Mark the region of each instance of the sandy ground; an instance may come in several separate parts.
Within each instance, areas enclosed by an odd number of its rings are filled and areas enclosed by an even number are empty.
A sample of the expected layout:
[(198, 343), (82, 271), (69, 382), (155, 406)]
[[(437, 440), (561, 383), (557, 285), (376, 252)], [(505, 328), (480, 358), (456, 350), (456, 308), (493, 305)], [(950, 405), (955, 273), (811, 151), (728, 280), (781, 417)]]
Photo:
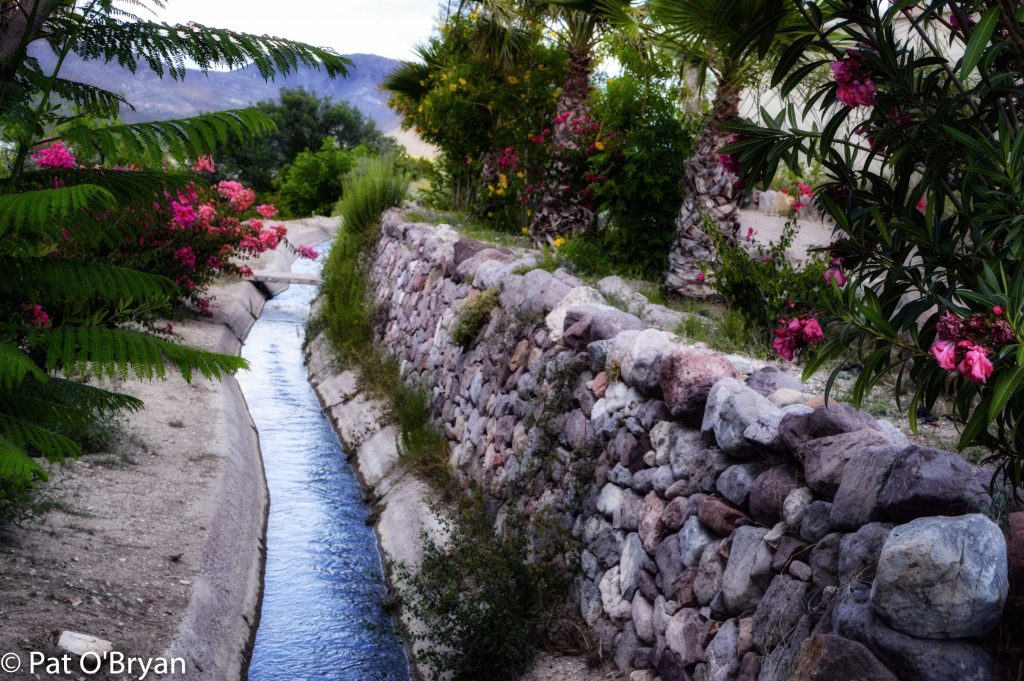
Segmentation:
[(616, 671), (609, 666), (592, 669), (588, 667), (584, 657), (555, 657), (546, 653), (541, 653), (538, 657), (531, 670), (521, 677), (521, 681), (607, 681), (617, 679), (626, 679), (627, 676)]

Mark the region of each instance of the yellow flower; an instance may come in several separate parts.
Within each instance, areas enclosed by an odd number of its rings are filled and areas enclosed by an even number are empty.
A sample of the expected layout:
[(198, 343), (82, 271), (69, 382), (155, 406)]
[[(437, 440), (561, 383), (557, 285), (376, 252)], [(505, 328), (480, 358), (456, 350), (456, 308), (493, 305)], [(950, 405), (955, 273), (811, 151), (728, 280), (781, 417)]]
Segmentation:
[(492, 218), (493, 216), (493, 212), (488, 212), (487, 215), (488, 218)]
[(533, 213), (532, 209), (528, 209), (527, 211), (527, 215), (528, 217), (532, 217)]
[(453, 83), (449, 85), (449, 90), (453, 92), (457, 91), (458, 90), (458, 86), (455, 84)]
[(495, 190), (495, 187), (492, 185), (488, 185), (487, 187), (489, 195), (490, 194), (494, 194)]
[(499, 196), (504, 196), (506, 190), (503, 188), (499, 188), (494, 192)]
[(558, 237), (552, 242), (552, 246), (556, 249), (558, 249), (565, 245), (566, 241), (565, 237)]
[(595, 148), (599, 151), (603, 151), (605, 148), (605, 143), (602, 141), (599, 141), (595, 142)]
[(528, 226), (524, 226), (521, 228), (522, 234), (529, 236), (530, 232)]
[(519, 83), (519, 79), (514, 75), (509, 75), (508, 77), (507, 75), (507, 80), (510, 84), (515, 85)]
[(525, 176), (524, 172), (520, 171), (519, 170), (516, 174), (517, 178), (521, 179), (525, 177)]
[(467, 166), (471, 166), (473, 163), (472, 157), (471, 156), (467, 154), (465, 158), (465, 159)]
[(507, 188), (508, 186), (508, 179), (506, 175), (504, 174), (499, 174), (499, 183), (502, 188)]

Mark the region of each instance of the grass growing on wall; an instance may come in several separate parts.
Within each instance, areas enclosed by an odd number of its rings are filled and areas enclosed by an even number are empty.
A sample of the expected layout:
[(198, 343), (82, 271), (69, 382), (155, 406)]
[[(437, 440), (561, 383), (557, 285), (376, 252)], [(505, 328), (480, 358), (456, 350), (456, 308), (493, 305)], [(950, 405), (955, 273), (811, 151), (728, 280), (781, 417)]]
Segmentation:
[(368, 265), (379, 227), (381, 214), (387, 209), (401, 204), (408, 188), (409, 178), (397, 169), (392, 159), (382, 158), (369, 161), (346, 177), (343, 197), (336, 208), (344, 224), (324, 266), (325, 296), (323, 319), (328, 335), (343, 363), (358, 368), (363, 389), (388, 404), (391, 417), (400, 431), (400, 454), (403, 462), (446, 494), (455, 486), (448, 465), (447, 441), (429, 420), (429, 398), (424, 390), (407, 387), (402, 381), (398, 364), (374, 345), (372, 334), (373, 311), (368, 300)]

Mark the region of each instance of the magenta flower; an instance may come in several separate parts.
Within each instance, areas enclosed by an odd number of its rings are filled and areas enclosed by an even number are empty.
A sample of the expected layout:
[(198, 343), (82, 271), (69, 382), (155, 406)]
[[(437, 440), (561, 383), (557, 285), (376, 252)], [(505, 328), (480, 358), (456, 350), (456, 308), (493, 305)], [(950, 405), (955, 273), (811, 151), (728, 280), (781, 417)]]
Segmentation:
[(190, 271), (194, 270), (196, 266), (196, 256), (191, 246), (182, 246), (175, 251), (174, 258), (177, 260)]
[(197, 160), (192, 169), (196, 172), (200, 172), (215, 173), (215, 165), (212, 157), (208, 155), (204, 156), (200, 156)]
[(992, 324), (991, 331), (991, 337), (993, 342), (998, 346), (1006, 345), (1014, 341), (1015, 337), (1012, 328), (1004, 319), (1000, 319)]
[(935, 358), (940, 367), (948, 371), (953, 371), (956, 367), (956, 344), (951, 341), (938, 339), (931, 345), (930, 352)]
[(802, 333), (803, 340), (809, 345), (814, 345), (824, 340), (823, 332), (817, 319), (813, 317), (807, 319), (803, 326)]
[(278, 214), (278, 209), (272, 204), (262, 204), (255, 207), (258, 214), (267, 219), (270, 219)]
[(38, 329), (46, 328), (51, 325), (51, 319), (48, 314), (41, 305), (37, 304), (31, 305), (22, 305), (21, 307), (30, 324)]
[(831, 68), (837, 86), (836, 95), (840, 102), (852, 108), (874, 105), (876, 92), (875, 84), (871, 78), (871, 68), (863, 59), (860, 52), (855, 50), (848, 50), (845, 59), (831, 63)]
[(311, 246), (307, 245), (301, 245), (296, 249), (301, 257), (312, 260), (316, 260), (318, 258), (318, 254), (315, 249)]
[(961, 343), (967, 349), (964, 358), (957, 367), (957, 371), (963, 376), (972, 382), (985, 383), (993, 370), (992, 362), (987, 358), (988, 352), (987, 348), (966, 341)]
[(38, 149), (32, 153), (32, 158), (35, 162), (38, 168), (43, 169), (47, 168), (70, 169), (76, 167), (76, 160), (72, 153), (65, 146), (62, 141), (57, 141), (48, 146)]
[(839, 258), (834, 258), (829, 262), (830, 266), (826, 270), (824, 274), (824, 279), (829, 285), (833, 282), (840, 287), (844, 286), (847, 280), (846, 276), (842, 268), (842, 260)]

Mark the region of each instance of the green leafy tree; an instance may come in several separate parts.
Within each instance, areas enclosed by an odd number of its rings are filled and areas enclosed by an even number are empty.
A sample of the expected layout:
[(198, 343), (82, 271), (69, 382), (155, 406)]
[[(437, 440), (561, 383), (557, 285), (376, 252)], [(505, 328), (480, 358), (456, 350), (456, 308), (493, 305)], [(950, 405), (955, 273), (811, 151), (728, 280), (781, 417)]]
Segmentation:
[(320, 98), (302, 88), (293, 89), (282, 88), (277, 101), (261, 101), (253, 107), (274, 122), (276, 131), (257, 140), (251, 140), (221, 151), (217, 156), (218, 168), (223, 175), (248, 182), (256, 191), (271, 191), (275, 177), (302, 152), (320, 150), (327, 138), (333, 138), (337, 146), (343, 149), (365, 146), (379, 152), (389, 151), (395, 144), (376, 128), (376, 124), (348, 103), (334, 101), (326, 97)]
[[(272, 130), (272, 121), (255, 111), (230, 111), (181, 120), (100, 127), (73, 125), (72, 108), (93, 118), (115, 118), (124, 100), (119, 95), (60, 77), (61, 68), (68, 55), (113, 62), (135, 71), (144, 66), (161, 76), (183, 77), (187, 59), (202, 67), (256, 65), (264, 77), (292, 72), (301, 65), (325, 68), (332, 75), (345, 75), (346, 60), (328, 51), (275, 38), (253, 36), (196, 25), (170, 25), (144, 20), (107, 0), (19, 0), (5, 3), (0, 18), (0, 135), (12, 152), (0, 194), (0, 446), (0, 497), (17, 496), (46, 474), (39, 457), (59, 462), (81, 452), (75, 433), (114, 410), (140, 408), (138, 399), (87, 384), (87, 378), (165, 377), (169, 366), (187, 379), (199, 374), (213, 379), (245, 365), (240, 358), (190, 349), (145, 330), (152, 311), (166, 306), (178, 291), (174, 283), (160, 276), (70, 255), (98, 244), (133, 237), (158, 198), (202, 180), (190, 173), (77, 167), (70, 155), (76, 148), (109, 159), (127, 159), (141, 167), (159, 167), (166, 158), (182, 165), (227, 143)], [(34, 41), (45, 41), (58, 56), (54, 71), (47, 73), (26, 52)], [(113, 209), (135, 211), (135, 220), (104, 219)], [(47, 135), (46, 130), (61, 130), (59, 139)]]
[(342, 197), (344, 176), (352, 169), (357, 158), (368, 155), (370, 151), (364, 148), (350, 151), (339, 148), (333, 137), (325, 139), (321, 148), (317, 152), (306, 151), (300, 152), (291, 164), (284, 169), (278, 195), (283, 206), (289, 214), (296, 216), (329, 215), (335, 204)]
[[(419, 60), (403, 63), (383, 84), (391, 94), (391, 104), (402, 116), (404, 125), (441, 150), (441, 181), (445, 182), (453, 209), (471, 209), (482, 216), (495, 211), (488, 205), (491, 195), (480, 192), (498, 178), (498, 157), (506, 148), (515, 148), (547, 127), (554, 114), (557, 90), (563, 81), (564, 61), (561, 51), (543, 43), (540, 26), (519, 19), (496, 15), (475, 3), (467, 3), (447, 16), (434, 37), (418, 48)], [(511, 224), (517, 227), (524, 225), (525, 215), (518, 216)]]

